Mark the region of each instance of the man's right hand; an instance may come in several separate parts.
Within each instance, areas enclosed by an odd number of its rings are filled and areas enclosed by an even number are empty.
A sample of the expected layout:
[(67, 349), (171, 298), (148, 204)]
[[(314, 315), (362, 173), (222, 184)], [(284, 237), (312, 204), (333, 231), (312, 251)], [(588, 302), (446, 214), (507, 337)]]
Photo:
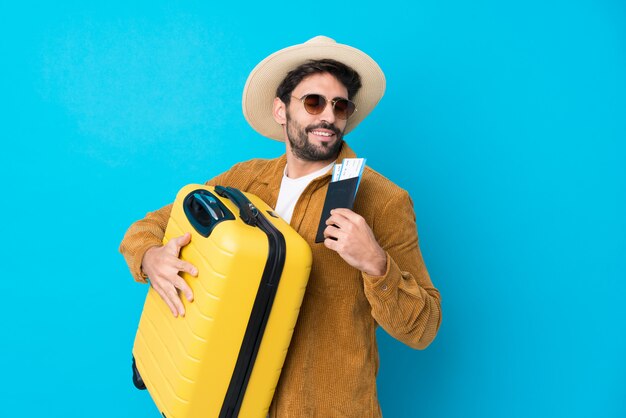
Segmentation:
[(184, 279), (179, 274), (179, 272), (185, 272), (195, 276), (197, 275), (197, 268), (188, 262), (179, 259), (180, 249), (190, 242), (191, 238), (190, 232), (183, 235), (170, 240), (164, 245), (149, 248), (144, 254), (142, 262), (142, 270), (148, 277), (151, 285), (167, 304), (175, 317), (179, 315), (184, 316), (185, 312), (184, 307), (179, 295), (178, 290), (184, 294), (187, 300), (191, 302), (193, 299), (193, 293), (191, 289)]

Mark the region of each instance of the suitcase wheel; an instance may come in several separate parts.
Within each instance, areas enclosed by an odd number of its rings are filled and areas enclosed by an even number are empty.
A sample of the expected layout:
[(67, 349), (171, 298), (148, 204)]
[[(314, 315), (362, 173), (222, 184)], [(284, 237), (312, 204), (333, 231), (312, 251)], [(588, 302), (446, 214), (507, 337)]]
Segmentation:
[(136, 366), (135, 360), (133, 355), (132, 368), (133, 374), (132, 378), (134, 386), (138, 389), (140, 390), (144, 390), (147, 388), (146, 387), (140, 374)]

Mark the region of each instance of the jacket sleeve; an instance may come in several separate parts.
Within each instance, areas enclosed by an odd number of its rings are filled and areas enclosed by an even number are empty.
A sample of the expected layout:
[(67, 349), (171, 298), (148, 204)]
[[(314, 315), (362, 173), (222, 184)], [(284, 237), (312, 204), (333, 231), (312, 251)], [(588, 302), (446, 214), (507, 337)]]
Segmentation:
[(440, 294), (431, 281), (420, 251), (412, 201), (405, 190), (388, 201), (374, 223), (374, 233), (379, 243), (387, 254), (387, 270), (383, 276), (371, 276), (363, 273), (365, 294), (370, 304), (372, 316), (390, 335), (413, 348), (424, 349), (434, 340), (441, 321), (441, 311)]
[(142, 259), (145, 253), (150, 247), (162, 245), (164, 233), (172, 208), (172, 204), (170, 204), (156, 211), (148, 213), (146, 217), (133, 223), (127, 231), (120, 245), (119, 250), (125, 258), (134, 279), (139, 282), (147, 283), (147, 277), (143, 272), (141, 268)]
[[(150, 247), (162, 245), (162, 241), (172, 208), (172, 203), (158, 210), (148, 213), (146, 217), (133, 223), (127, 231), (120, 245), (119, 250), (125, 258), (133, 277), (136, 281), (146, 283), (147, 277), (140, 267), (145, 253)], [(226, 177), (228, 172), (225, 172), (206, 182), (207, 185), (212, 185), (221, 184), (227, 181)]]

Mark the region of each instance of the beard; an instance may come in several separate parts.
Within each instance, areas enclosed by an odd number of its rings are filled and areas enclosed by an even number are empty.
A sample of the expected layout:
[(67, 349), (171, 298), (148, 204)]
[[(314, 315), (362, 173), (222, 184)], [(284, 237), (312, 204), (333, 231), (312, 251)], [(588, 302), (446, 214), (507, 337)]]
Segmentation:
[[(323, 122), (315, 125), (308, 125), (305, 129), (297, 122), (290, 118), (289, 112), (286, 116), (287, 137), (291, 146), (292, 153), (300, 159), (306, 161), (328, 161), (336, 159), (340, 151), (343, 144), (343, 132), (338, 129), (335, 125)], [(336, 138), (334, 142), (330, 143), (323, 143), (317, 146), (309, 142), (308, 133), (316, 129), (327, 129), (334, 132)]]

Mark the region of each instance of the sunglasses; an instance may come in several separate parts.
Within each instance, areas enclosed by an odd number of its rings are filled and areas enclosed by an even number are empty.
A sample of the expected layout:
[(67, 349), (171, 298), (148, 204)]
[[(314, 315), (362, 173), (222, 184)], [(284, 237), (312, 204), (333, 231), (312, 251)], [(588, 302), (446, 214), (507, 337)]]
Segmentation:
[[(305, 109), (310, 115), (317, 115), (323, 112), (329, 100), (321, 94), (308, 94), (300, 98), (292, 95), (292, 97), (298, 99), (302, 102)], [(338, 97), (330, 100), (335, 117), (342, 120), (346, 120), (357, 110), (354, 102), (344, 98)]]

